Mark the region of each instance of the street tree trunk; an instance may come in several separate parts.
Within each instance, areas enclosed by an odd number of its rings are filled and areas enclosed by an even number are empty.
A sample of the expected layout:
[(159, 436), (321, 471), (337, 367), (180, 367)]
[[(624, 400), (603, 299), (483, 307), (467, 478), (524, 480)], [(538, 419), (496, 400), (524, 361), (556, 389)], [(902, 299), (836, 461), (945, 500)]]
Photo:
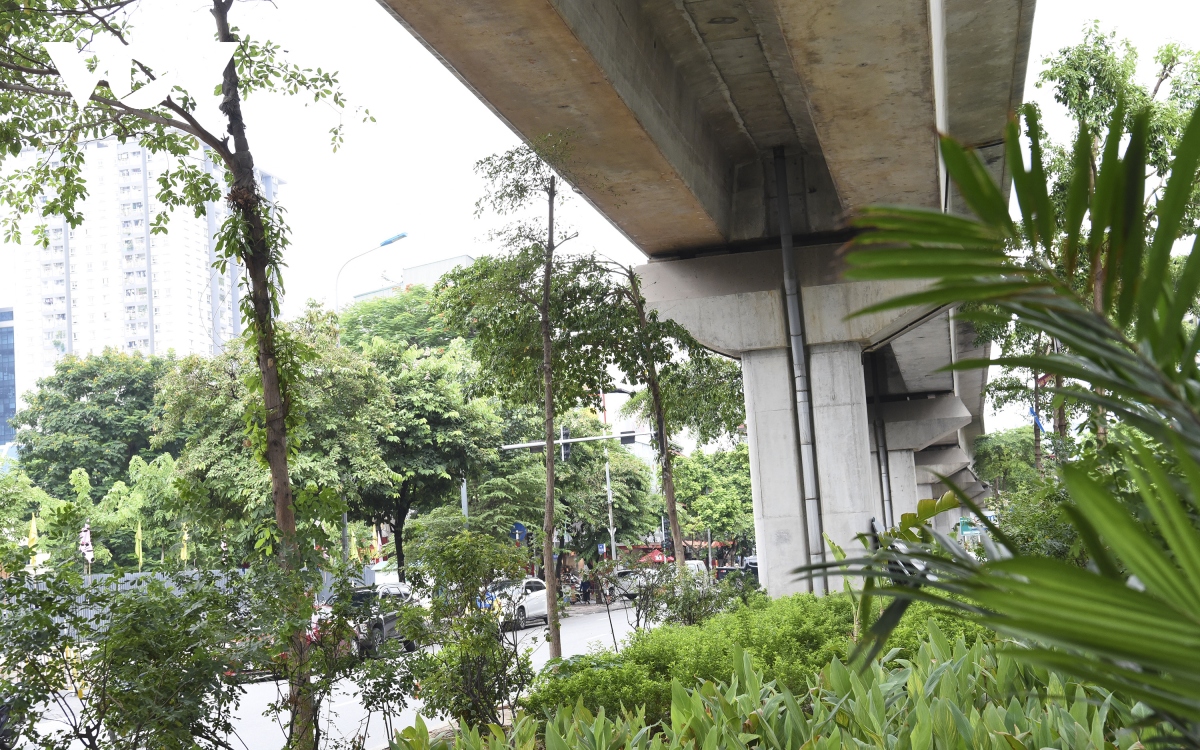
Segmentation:
[(676, 565), (682, 570), (685, 566), (685, 559), (682, 535), (678, 517), (675, 489), (673, 478), (673, 464), (662, 399), (655, 366), (651, 363), (649, 383), (653, 404), (658, 442), (657, 448), (659, 453), (663, 493), (675, 552)]
[(400, 492), (395, 504), (391, 521), (391, 532), (396, 551), (396, 561), (399, 579), (402, 583), (406, 581), (403, 534), (408, 513), (412, 503), (408, 488), (408, 481), (402, 484)]
[(541, 302), (539, 306), (539, 312), (543, 351), (544, 414), (546, 477), (543, 535), (543, 563), (548, 594), (547, 600), (550, 658), (557, 659), (562, 657), (561, 635), (558, 612), (558, 578), (554, 555), (555, 520), (554, 497), (555, 471), (554, 436), (554, 421), (555, 417), (552, 362), (553, 348), (550, 312), (554, 244), (554, 209), (556, 178), (551, 176), (549, 192), (549, 227), (543, 272)]
[[(266, 459), (269, 466), (276, 522), (281, 541), (279, 553), (281, 567), (289, 571), (298, 565), (295, 512), (289, 478), (286, 425), (288, 404), (281, 384), (270, 282), (272, 255), (263, 221), (262, 206), (254, 171), (254, 159), (249, 147), (239, 94), (239, 79), (235, 62), (231, 59), (223, 74), (221, 110), (228, 120), (227, 130), (233, 141), (233, 151), (226, 148), (220, 152), (232, 174), (233, 183), (227, 199), (231, 209), (238, 213), (249, 229), (249, 246), (242, 249), (241, 256), (249, 277), (257, 356), (263, 391), (266, 441)], [(305, 634), (301, 628), (291, 636), (289, 646), (289, 698), (290, 720), (289, 747), (299, 750), (312, 750), (316, 745), (317, 727), (316, 703), (311, 686), (310, 648)], [(212, 9), (220, 42), (238, 41), (229, 26), (228, 16), (233, 0), (214, 0)], [(308, 605), (307, 599), (294, 602), (297, 615)]]
[(1042, 432), (1039, 425), (1040, 413), (1040, 399), (1039, 372), (1033, 371), (1033, 445), (1035, 469), (1040, 476), (1042, 472)]
[[(1099, 263), (1099, 252), (1093, 260), (1093, 308), (1100, 316), (1104, 314), (1103, 296), (1104, 276), (1103, 271)], [(1106, 411), (1103, 406), (1095, 406), (1096, 436), (1098, 445), (1104, 445), (1107, 441)], [(1103, 388), (1096, 388), (1097, 395), (1102, 396), (1106, 395)]]
[[(660, 464), (662, 488), (665, 501), (677, 566), (683, 570), (685, 557), (681, 529), (679, 523), (673, 474), (672, 456), (670, 452), (670, 438), (667, 428), (665, 412), (656, 364), (648, 355), (645, 374), (651, 395)], [(628, 268), (623, 270), (629, 281), (629, 295), (637, 315), (638, 325), (644, 337), (649, 324), (637, 277), (632, 268)]]

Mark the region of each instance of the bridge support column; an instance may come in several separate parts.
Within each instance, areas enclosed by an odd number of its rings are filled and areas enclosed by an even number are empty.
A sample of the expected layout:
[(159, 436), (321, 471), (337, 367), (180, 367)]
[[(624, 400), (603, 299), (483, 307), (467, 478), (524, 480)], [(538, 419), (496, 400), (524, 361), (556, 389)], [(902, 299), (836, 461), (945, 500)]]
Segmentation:
[[(809, 346), (814, 428), (824, 534), (852, 555), (862, 550), (855, 539), (856, 535), (870, 530), (870, 518), (878, 516), (878, 474), (873, 472), (861, 345), (853, 341)], [(828, 551), (826, 559), (834, 559)]]
[(891, 478), (892, 499), (894, 516), (897, 525), (903, 513), (915, 513), (919, 497), (916, 483), (914, 451), (910, 449), (888, 450), (889, 467)]
[(757, 553), (760, 582), (774, 598), (808, 590), (807, 584), (791, 572), (806, 560), (806, 547), (803, 503), (790, 354), (787, 348), (776, 348), (743, 352), (742, 362)]

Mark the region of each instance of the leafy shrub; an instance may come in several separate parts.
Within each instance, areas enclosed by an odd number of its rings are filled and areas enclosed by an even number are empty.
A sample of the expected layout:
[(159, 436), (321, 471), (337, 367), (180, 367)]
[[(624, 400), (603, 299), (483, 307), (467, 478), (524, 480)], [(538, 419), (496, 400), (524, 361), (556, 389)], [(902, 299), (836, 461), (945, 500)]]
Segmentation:
[[(533, 677), (528, 648), (522, 646), (516, 633), (505, 633), (503, 612), (516, 610), (503, 592), (512, 586), (491, 589), (499, 581), (522, 580), (528, 559), (528, 548), (515, 548), (486, 534), (460, 529), (450, 537), (421, 532), (409, 545), (408, 580), (418, 601), (428, 602), (427, 608), (415, 603), (406, 607), (405, 626), (423, 629), (416, 640), (428, 647), (411, 655), (409, 682), (397, 681), (422, 699), (424, 709), (432, 715), (452, 716), (478, 725), (500, 721), (502, 706), (511, 705), (523, 692)], [(494, 605), (486, 605), (482, 592), (493, 591)]]
[[(568, 659), (549, 666), (538, 679), (523, 705), (536, 716), (548, 715), (562, 705), (573, 705), (580, 700), (592, 712), (603, 708), (611, 715), (619, 715), (623, 709), (643, 706), (651, 722), (663, 719), (669, 710), (672, 680), (691, 687), (698, 681), (717, 681), (724, 678), (736, 650), (743, 649), (766, 677), (792, 690), (802, 690), (810, 679), (835, 657), (846, 658), (854, 626), (852, 604), (848, 596), (834, 595), (819, 598), (807, 593), (774, 600), (758, 599), (731, 612), (717, 615), (697, 626), (664, 626), (636, 633), (620, 653), (601, 652)], [(963, 637), (971, 641), (984, 629), (944, 611), (916, 602), (904, 617), (889, 644), (899, 650), (897, 658), (911, 657), (928, 631), (926, 623), (932, 617), (951, 638)]]
[(961, 636), (952, 645), (932, 618), (922, 627), (929, 640), (916, 647), (910, 659), (875, 662), (859, 675), (834, 658), (797, 693), (768, 680), (764, 672), (755, 668), (750, 654), (734, 648), (730, 658), (734, 677), (724, 684), (707, 681), (690, 690), (676, 681), (670, 687), (669, 719), (657, 728), (645, 712), (591, 711), (580, 701), (554, 711), (543, 725), (530, 715), (517, 715), (511, 729), (461, 727), (454, 738), (432, 738), (421, 722), (396, 736), (390, 748), (399, 750), (536, 750), (540, 733), (548, 750), (682, 750), (686, 748), (722, 748), (726, 750), (838, 750), (849, 747), (920, 748), (963, 748), (997, 750), (1024, 747), (1073, 749), (1109, 748), (1128, 750), (1156, 741), (1169, 745), (1179, 737), (1164, 724), (1146, 727), (1142, 705), (1131, 706), (1104, 689), (1023, 664), (980, 638), (970, 647)]

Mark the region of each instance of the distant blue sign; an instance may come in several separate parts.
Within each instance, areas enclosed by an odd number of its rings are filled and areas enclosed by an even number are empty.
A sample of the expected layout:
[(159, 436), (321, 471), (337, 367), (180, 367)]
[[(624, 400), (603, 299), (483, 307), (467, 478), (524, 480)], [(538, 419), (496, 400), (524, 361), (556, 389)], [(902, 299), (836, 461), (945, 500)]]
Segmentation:
[(603, 556), (606, 552), (606, 543), (598, 543), (598, 553)]
[(515, 522), (512, 526), (509, 536), (515, 541), (523, 541), (527, 538), (528, 534), (527, 528), (521, 522)]

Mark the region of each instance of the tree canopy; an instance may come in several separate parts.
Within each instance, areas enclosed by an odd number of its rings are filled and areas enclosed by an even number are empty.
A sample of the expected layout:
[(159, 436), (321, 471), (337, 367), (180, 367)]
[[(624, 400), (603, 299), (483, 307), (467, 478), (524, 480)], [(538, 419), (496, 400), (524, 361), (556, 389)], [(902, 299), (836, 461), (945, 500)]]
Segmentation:
[(435, 310), (433, 293), (425, 285), (412, 285), (390, 295), (369, 299), (353, 304), (338, 314), (342, 345), (359, 349), (378, 337), (389, 342), (417, 347), (421, 349), (447, 347), (453, 338), (447, 329), (441, 314)]
[[(127, 479), (130, 460), (136, 456), (152, 460), (155, 454), (151, 447), (158, 410), (155, 404), (156, 383), (177, 364), (172, 359), (121, 353), (108, 348), (100, 354), (83, 357), (65, 356), (56, 363), (54, 373), (38, 381), (38, 388), (25, 396), (27, 406), (14, 416), (21, 467), (34, 483), (60, 500), (74, 497), (69, 474), (78, 467), (87, 467), (93, 483), (93, 498), (99, 500), (115, 482)], [(172, 436), (163, 435), (158, 450), (177, 451), (180, 443)]]
[(754, 532), (753, 506), (750, 481), (749, 452), (747, 444), (739, 442), (732, 450), (707, 453), (697, 449), (690, 455), (676, 459), (677, 496), (683, 509), (683, 527), (693, 537), (702, 536), (710, 530), (714, 540), (739, 541), (750, 538)]

